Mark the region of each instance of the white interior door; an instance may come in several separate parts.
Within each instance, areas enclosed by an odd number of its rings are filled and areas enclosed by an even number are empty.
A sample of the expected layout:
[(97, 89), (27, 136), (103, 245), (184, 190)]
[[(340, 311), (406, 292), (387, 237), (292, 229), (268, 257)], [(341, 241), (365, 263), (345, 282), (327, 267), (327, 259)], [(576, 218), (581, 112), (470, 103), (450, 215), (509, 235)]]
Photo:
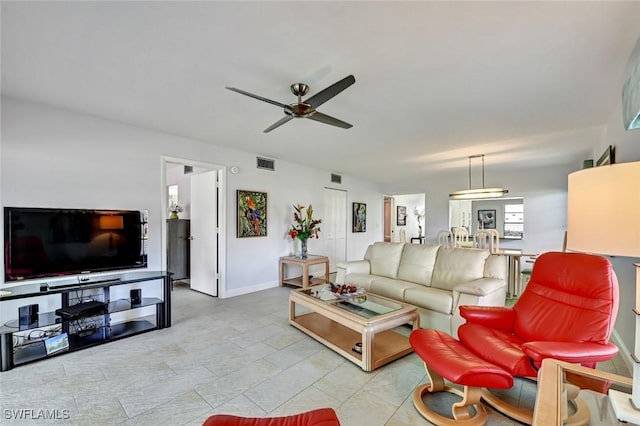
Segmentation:
[(214, 170), (206, 173), (196, 174), (191, 177), (191, 224), (190, 267), (190, 285), (191, 289), (213, 296), (218, 296), (218, 256), (217, 215), (217, 176), (218, 172)]
[(336, 272), (336, 263), (346, 260), (347, 215), (347, 196), (346, 191), (325, 188), (324, 192), (325, 206), (325, 212), (321, 227), (324, 240), (325, 240), (325, 251), (330, 263), (330, 272)]

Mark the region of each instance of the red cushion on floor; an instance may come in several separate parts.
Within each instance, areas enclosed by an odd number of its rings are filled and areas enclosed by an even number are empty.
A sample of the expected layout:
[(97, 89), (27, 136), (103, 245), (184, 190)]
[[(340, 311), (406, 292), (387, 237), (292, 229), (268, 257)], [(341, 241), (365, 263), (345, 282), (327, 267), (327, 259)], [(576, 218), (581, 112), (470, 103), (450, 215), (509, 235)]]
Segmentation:
[(332, 408), (322, 408), (302, 413), (289, 416), (257, 418), (255, 417), (243, 417), (231, 415), (219, 414), (213, 415), (206, 419), (202, 426), (341, 426), (336, 413)]

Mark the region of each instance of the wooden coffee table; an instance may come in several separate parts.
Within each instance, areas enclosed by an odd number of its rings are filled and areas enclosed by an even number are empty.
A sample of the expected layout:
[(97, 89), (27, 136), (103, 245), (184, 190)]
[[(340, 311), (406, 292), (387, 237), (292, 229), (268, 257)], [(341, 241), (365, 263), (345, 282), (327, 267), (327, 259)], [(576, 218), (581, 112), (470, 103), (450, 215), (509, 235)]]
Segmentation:
[[(369, 293), (344, 299), (336, 298), (328, 291), (327, 286), (314, 286), (313, 288), (292, 290), (289, 297), (289, 323), (359, 366), (365, 371), (371, 371), (403, 356), (413, 352), (407, 336), (392, 329), (410, 323), (415, 331), (419, 327), (419, 317), (416, 307)], [(361, 343), (361, 354), (353, 350), (355, 343)]]

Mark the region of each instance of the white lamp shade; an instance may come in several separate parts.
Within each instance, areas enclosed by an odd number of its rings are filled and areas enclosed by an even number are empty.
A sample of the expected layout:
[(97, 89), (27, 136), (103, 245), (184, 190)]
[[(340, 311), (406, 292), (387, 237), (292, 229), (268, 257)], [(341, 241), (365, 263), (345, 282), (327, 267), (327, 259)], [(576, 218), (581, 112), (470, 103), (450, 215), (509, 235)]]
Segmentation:
[(627, 66), (626, 76), (622, 92), (622, 103), (624, 127), (628, 130), (636, 129), (640, 129), (640, 38), (639, 38), (632, 53)]
[(567, 249), (581, 252), (617, 256), (640, 257), (640, 162), (631, 162), (586, 169), (570, 174), (568, 178), (568, 198)]

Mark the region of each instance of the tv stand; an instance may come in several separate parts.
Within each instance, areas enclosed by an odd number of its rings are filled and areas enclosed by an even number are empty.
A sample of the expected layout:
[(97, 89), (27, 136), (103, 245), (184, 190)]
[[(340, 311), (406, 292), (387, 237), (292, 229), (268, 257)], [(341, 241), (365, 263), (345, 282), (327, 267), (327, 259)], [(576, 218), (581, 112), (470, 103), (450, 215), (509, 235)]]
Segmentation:
[[(10, 293), (0, 297), (0, 303), (11, 300), (25, 299), (24, 304), (29, 304), (29, 299), (49, 295), (60, 295), (60, 308), (53, 312), (40, 313), (36, 324), (27, 329), (20, 330), (18, 319), (11, 321), (0, 327), (0, 371), (6, 371), (23, 364), (66, 353), (62, 352), (47, 356), (44, 340), (38, 340), (14, 347), (14, 336), (37, 329), (47, 329), (60, 324), (61, 332), (69, 334), (69, 352), (87, 348), (138, 334), (171, 326), (171, 273), (163, 271), (139, 271), (115, 275), (98, 281), (78, 282), (76, 280), (52, 285), (46, 291), (42, 291), (40, 284), (28, 284), (8, 289)], [(111, 288), (118, 286), (144, 282), (154, 282), (161, 286), (162, 297), (143, 297), (141, 303), (133, 305), (128, 298), (111, 299)], [(82, 292), (88, 289), (96, 289), (97, 301), (87, 301), (73, 297), (76, 292)], [(125, 311), (133, 311), (132, 319), (115, 324), (111, 322), (111, 314)], [(155, 318), (135, 316), (137, 309), (155, 305)]]

